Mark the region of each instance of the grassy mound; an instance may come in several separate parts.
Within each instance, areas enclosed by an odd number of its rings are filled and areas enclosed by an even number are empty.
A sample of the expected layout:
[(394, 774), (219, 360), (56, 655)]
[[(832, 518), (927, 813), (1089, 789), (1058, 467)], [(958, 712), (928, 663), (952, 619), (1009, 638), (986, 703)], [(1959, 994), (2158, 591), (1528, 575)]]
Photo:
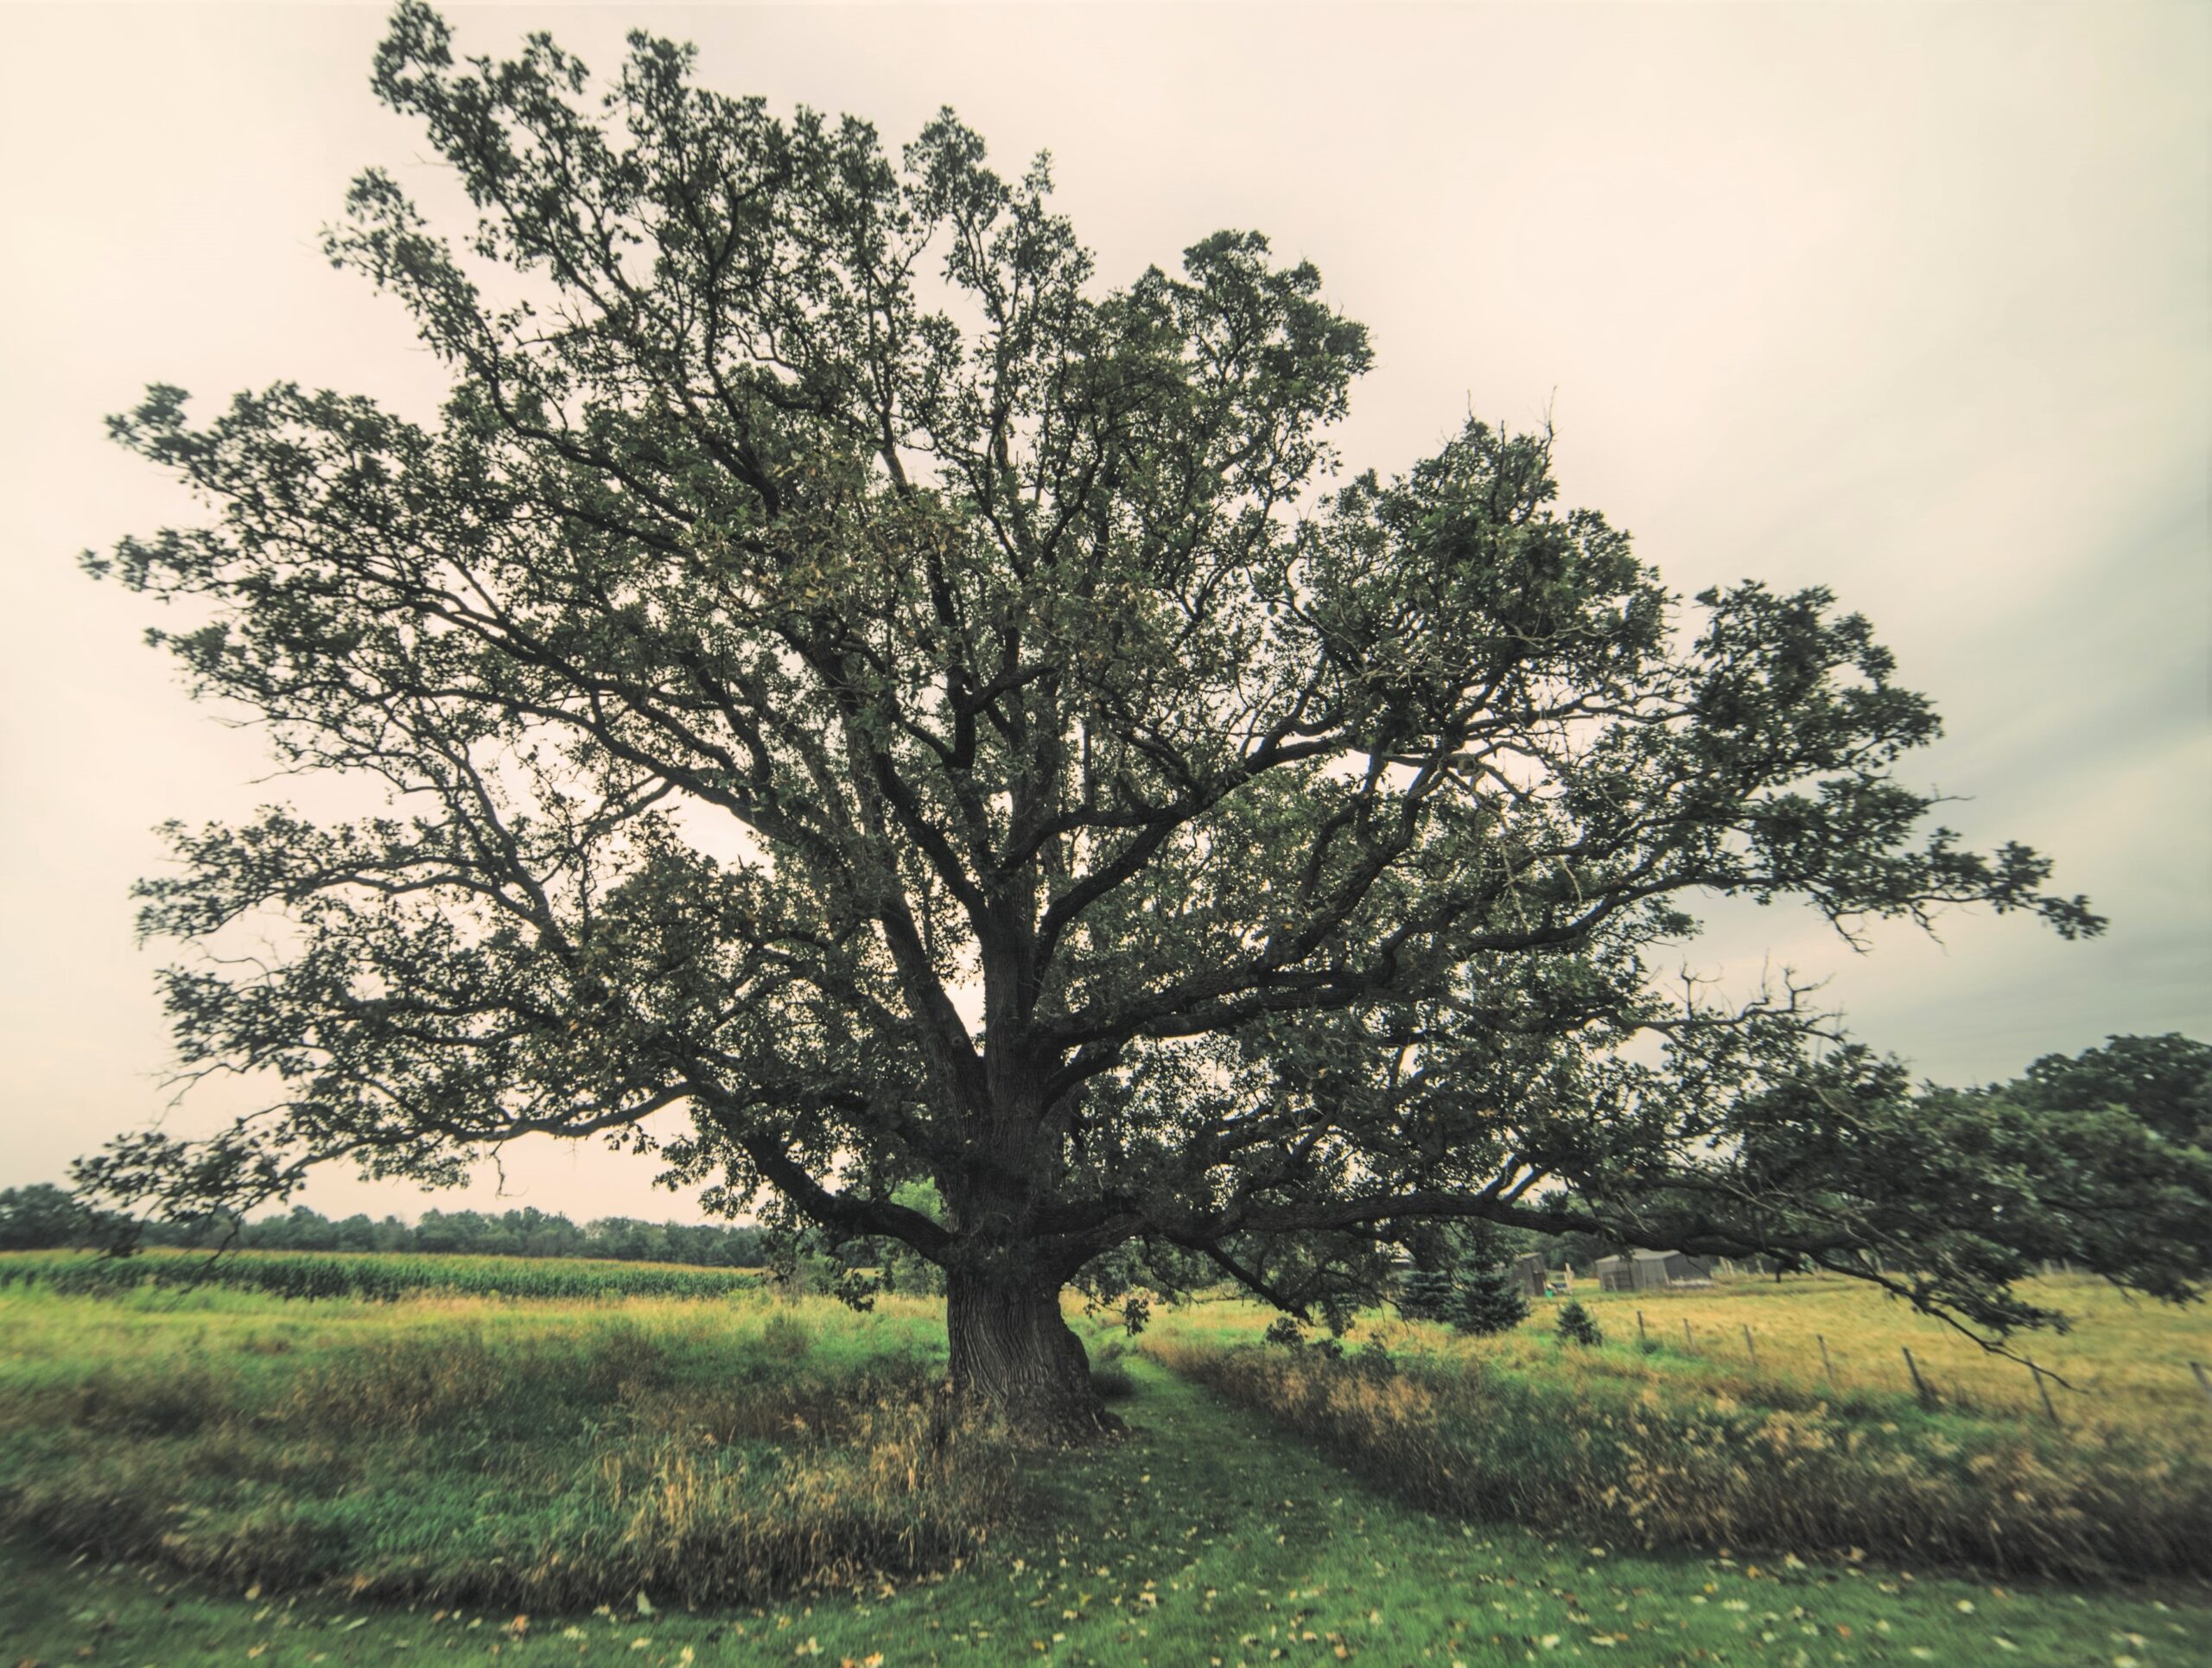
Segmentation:
[(1147, 1351), (1165, 1365), (1325, 1448), (1413, 1503), (1469, 1517), (1620, 1537), (1638, 1544), (1863, 1557), (2052, 1576), (2212, 1576), (2212, 1456), (2177, 1435), (2090, 1426), (2061, 1433), (2021, 1420), (1925, 1411), (1895, 1396), (1834, 1404), (1783, 1384), (1740, 1400), (1645, 1363), (1628, 1349), (1554, 1351), (1549, 1362), (1368, 1351), (1333, 1359), (1320, 1351), (1233, 1344), (1185, 1333), (1150, 1340)]
[(454, 1298), (299, 1308), (235, 1296), (187, 1309), (16, 1292), (0, 1297), (12, 1350), (0, 1373), (0, 1525), (66, 1548), (153, 1561), (239, 1587), (321, 1588), (383, 1599), (575, 1609), (649, 1593), (682, 1603), (737, 1601), (946, 1568), (979, 1548), (1014, 1501), (1012, 1458), (986, 1434), (950, 1427), (936, 1394), (944, 1372), (921, 1312), (859, 1317), (830, 1304), (523, 1306)]

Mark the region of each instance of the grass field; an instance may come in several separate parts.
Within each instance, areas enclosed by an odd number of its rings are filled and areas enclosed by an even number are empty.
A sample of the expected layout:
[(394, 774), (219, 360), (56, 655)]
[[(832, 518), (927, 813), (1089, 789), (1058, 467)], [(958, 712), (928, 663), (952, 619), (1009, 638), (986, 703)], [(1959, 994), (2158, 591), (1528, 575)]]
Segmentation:
[[(1917, 1400), (1902, 1351), (1909, 1347), (1938, 1405), (1950, 1410), (2046, 1422), (2033, 1375), (2019, 1363), (1986, 1352), (1956, 1331), (1864, 1283), (1837, 1276), (1790, 1276), (1781, 1282), (1746, 1276), (1702, 1289), (1606, 1294), (1580, 1280), (1573, 1294), (1601, 1325), (1611, 1349), (1564, 1359), (1566, 1366), (1599, 1375), (1664, 1373), (1669, 1381), (1748, 1401), (1846, 1400), (1873, 1410)], [(2191, 1372), (2192, 1360), (2212, 1367), (2212, 1305), (2183, 1308), (2131, 1296), (2085, 1276), (2025, 1283), (2024, 1294), (2075, 1319), (2071, 1332), (2021, 1334), (2012, 1347), (2056, 1376), (2045, 1384), (2063, 1427), (2183, 1433), (2212, 1445), (2212, 1404)], [(1559, 1300), (1538, 1300), (1530, 1322), (1497, 1339), (1471, 1340), (1370, 1313), (1346, 1340), (1350, 1346), (1379, 1337), (1392, 1346), (1554, 1375), (1562, 1368), (1550, 1325)], [(1249, 1303), (1206, 1304), (1171, 1315), (1170, 1329), (1230, 1341), (1255, 1340), (1274, 1317)]]
[[(139, 1290), (98, 1300), (33, 1289), (0, 1292), (0, 1661), (125, 1663), (458, 1661), (1192, 1664), (1358, 1660), (1408, 1664), (1596, 1658), (1607, 1661), (2190, 1663), (2212, 1651), (2206, 1589), (2173, 1582), (2068, 1588), (1859, 1562), (1638, 1550), (1627, 1534), (1573, 1536), (1432, 1512), (1148, 1360), (1135, 1361), (1130, 1440), (1075, 1456), (1012, 1454), (984, 1445), (941, 1457), (925, 1427), (929, 1386), (941, 1372), (942, 1327), (930, 1305), (902, 1299), (870, 1315), (747, 1293), (710, 1300), (525, 1300), (445, 1295), (303, 1303), (238, 1290)], [(1265, 1318), (1228, 1303), (1183, 1312), (1159, 1335), (1217, 1343)], [(1549, 1344), (1533, 1335), (1504, 1345), (1532, 1377), (1555, 1366)], [(1404, 1329), (1402, 1350), (1440, 1344)]]
[(980, 1544), (1011, 1487), (1005, 1459), (986, 1445), (949, 1441), (933, 1410), (943, 1346), (935, 1315), (907, 1302), (862, 1318), (823, 1300), (792, 1304), (667, 1300), (526, 1302), (442, 1295), (397, 1301), (300, 1303), (220, 1289), (97, 1300), (21, 1289), (0, 1295), (0, 1331), (10, 1341), (0, 1383), (0, 1524), (73, 1551), (124, 1552), (245, 1586), (332, 1588), (400, 1601), (588, 1606), (645, 1584), (690, 1601), (740, 1600), (876, 1570), (938, 1569)]
[[(1816, 1393), (1908, 1397), (1914, 1390), (1902, 1352), (1908, 1347), (1941, 1406), (2039, 1420), (2047, 1418), (2032, 1373), (2017, 1362), (1988, 1353), (1955, 1330), (1859, 1282), (1829, 1276), (1724, 1279), (1710, 1289), (1641, 1294), (1601, 1293), (1579, 1281), (1575, 1294), (1618, 1344), (1636, 1342), (1639, 1310), (1658, 1359), (1716, 1390), (1790, 1384)], [(2212, 1365), (2212, 1312), (2133, 1298), (2087, 1276), (2025, 1283), (2025, 1294), (2076, 1319), (2071, 1333), (2022, 1335), (2012, 1347), (2058, 1378), (2044, 1385), (2065, 1426), (2191, 1431), (2212, 1443), (2212, 1405), (2190, 1371), (2191, 1359)], [(1525, 1361), (1546, 1352), (1540, 1313), (1537, 1327), (1510, 1334), (1510, 1353)]]

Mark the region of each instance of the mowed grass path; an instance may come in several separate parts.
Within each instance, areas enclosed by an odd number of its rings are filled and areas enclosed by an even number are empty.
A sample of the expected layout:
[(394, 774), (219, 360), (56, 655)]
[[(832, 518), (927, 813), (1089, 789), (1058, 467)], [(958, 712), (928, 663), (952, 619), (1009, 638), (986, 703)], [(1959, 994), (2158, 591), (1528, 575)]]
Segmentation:
[(1029, 1466), (1030, 1512), (959, 1571), (906, 1588), (695, 1615), (666, 1606), (566, 1616), (365, 1608), (327, 1599), (252, 1600), (163, 1574), (69, 1563), (20, 1542), (0, 1545), (0, 1660), (45, 1664), (378, 1664), (424, 1660), (547, 1664), (858, 1663), (880, 1668), (938, 1663), (1159, 1664), (1164, 1668), (1349, 1660), (1399, 1664), (1597, 1660), (1611, 1664), (1888, 1662), (2181, 1665), (2212, 1660), (2212, 1600), (2183, 1588), (2020, 1588), (1866, 1568), (1770, 1565), (1728, 1557), (1655, 1557), (1441, 1519), (1402, 1507), (1206, 1393), (1141, 1361), (1128, 1441), (1079, 1455), (1040, 1456)]

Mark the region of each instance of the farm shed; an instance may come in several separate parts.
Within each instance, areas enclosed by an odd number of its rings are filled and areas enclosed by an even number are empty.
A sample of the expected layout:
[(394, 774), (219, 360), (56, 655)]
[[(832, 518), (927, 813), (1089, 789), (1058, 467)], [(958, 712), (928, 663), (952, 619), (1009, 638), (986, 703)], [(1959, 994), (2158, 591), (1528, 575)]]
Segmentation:
[(1535, 1252), (1519, 1256), (1511, 1265), (1510, 1270), (1516, 1284), (1523, 1294), (1531, 1297), (1541, 1297), (1546, 1294), (1548, 1274), (1542, 1257)]
[(1711, 1283), (1711, 1260), (1692, 1257), (1680, 1251), (1637, 1249), (1627, 1256), (1601, 1258), (1595, 1266), (1601, 1290), (1637, 1291), (1662, 1289), (1675, 1286), (1700, 1286)]

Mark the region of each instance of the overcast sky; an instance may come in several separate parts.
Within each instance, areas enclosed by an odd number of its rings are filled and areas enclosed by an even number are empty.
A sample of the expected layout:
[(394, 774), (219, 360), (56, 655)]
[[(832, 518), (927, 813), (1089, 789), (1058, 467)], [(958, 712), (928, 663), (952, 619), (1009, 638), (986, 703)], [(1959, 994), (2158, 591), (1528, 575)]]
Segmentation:
[[(607, 70), (632, 26), (696, 41), (709, 85), (868, 118), (894, 147), (950, 103), (1010, 170), (1049, 147), (1063, 205), (1116, 284), (1222, 226), (1255, 228), (1321, 269), (1335, 303), (1370, 326), (1378, 357), (1340, 438), (1350, 465), (1400, 470), (1475, 413), (1522, 427), (1553, 415), (1565, 494), (1604, 511), (1681, 592), (1753, 576), (1785, 588), (1821, 582), (1868, 614), (1948, 719), (1947, 739), (1905, 764), (1908, 778), (1963, 797), (1944, 816), (1977, 843), (2024, 839), (2112, 919), (2102, 941), (2069, 945), (2021, 918), (1948, 917), (1938, 942), (1899, 927), (1857, 957), (1798, 909), (1726, 911), (1690, 961), (1741, 986), (1770, 959), (1821, 976), (1856, 1033), (1941, 1081), (1986, 1081), (2113, 1033), (2212, 1030), (2212, 7), (2096, 4), (449, 7), (463, 52), (504, 54), (540, 27)], [(156, 822), (238, 816), (274, 796), (254, 735), (217, 725), (139, 640), (154, 608), (77, 572), (76, 553), (188, 513), (179, 489), (105, 440), (101, 420), (159, 379), (213, 401), (279, 378), (371, 394), (426, 415), (441, 385), (402, 313), (316, 252), (353, 173), (377, 162), (436, 195), (425, 143), (366, 89), (380, 7), (0, 5), (0, 1187), (61, 1177), (69, 1158), (161, 1112), (166, 1035), (126, 888), (160, 862)], [(688, 1200), (650, 1189), (651, 1162), (566, 1149), (510, 1156), (507, 1200), (575, 1214), (696, 1215)], [(306, 1196), (327, 1211), (498, 1205), (490, 1174), (465, 1199), (330, 1177)], [(191, 1130), (240, 1105), (219, 1090), (169, 1116)]]

